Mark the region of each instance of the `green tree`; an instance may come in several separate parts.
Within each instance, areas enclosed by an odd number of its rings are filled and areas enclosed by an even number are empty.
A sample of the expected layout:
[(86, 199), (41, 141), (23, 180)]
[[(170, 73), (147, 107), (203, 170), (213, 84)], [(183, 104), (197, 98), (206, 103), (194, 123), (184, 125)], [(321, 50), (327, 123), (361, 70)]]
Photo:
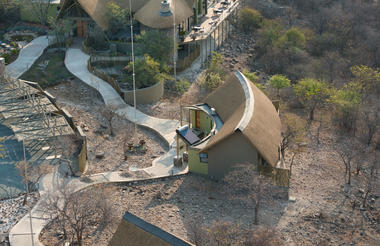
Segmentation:
[(271, 76), (269, 83), (271, 87), (277, 89), (277, 96), (279, 99), (280, 95), (280, 89), (286, 88), (290, 86), (290, 81), (287, 77), (283, 75), (277, 75), (279, 74)]
[(117, 3), (113, 2), (109, 2), (107, 5), (106, 11), (106, 15), (108, 19), (108, 25), (109, 25), (108, 29), (112, 34), (117, 32), (119, 30), (128, 25), (129, 14), (129, 10), (126, 8), (121, 8)]
[(305, 47), (306, 43), (306, 39), (304, 35), (298, 28), (294, 27), (293, 27), (289, 29), (278, 39), (277, 46), (283, 49), (288, 49), (295, 48), (302, 49)]
[(309, 119), (310, 121), (314, 120), (314, 115), (315, 109), (323, 105), (327, 100), (329, 98), (330, 90), (326, 82), (318, 80), (311, 78), (304, 78), (306, 79), (301, 79), (298, 83), (293, 86), (295, 92), (298, 98), (303, 105), (308, 109), (309, 113)]
[(330, 101), (334, 104), (337, 111), (336, 116), (340, 125), (345, 129), (349, 131), (355, 129), (355, 124), (360, 106), (362, 97), (361, 90), (361, 86), (357, 83), (351, 82), (347, 84), (341, 89), (337, 89), (333, 90)]
[(256, 10), (251, 8), (245, 7), (240, 12), (239, 17), (239, 21), (242, 28), (245, 32), (249, 32), (254, 31), (259, 28), (260, 28), (261, 24), (262, 24), (263, 18), (259, 11)]
[(272, 47), (275, 42), (280, 38), (283, 28), (282, 24), (280, 20), (274, 19), (276, 20), (264, 20), (263, 23), (262, 27), (258, 31), (258, 36), (256, 45), (261, 53), (265, 53), (265, 52), (268, 48)]
[(173, 42), (172, 38), (168, 37), (165, 33), (158, 30), (153, 30), (151, 31), (146, 31), (141, 34), (136, 40), (141, 44), (140, 48), (143, 53), (148, 55), (157, 61), (159, 61), (162, 65), (167, 64), (172, 56), (173, 50)]
[(355, 66), (352, 66), (350, 69), (352, 73), (354, 76), (354, 81), (360, 85), (362, 89), (363, 89), (367, 92), (369, 92), (372, 90), (379, 90), (380, 88), (380, 71), (377, 69), (373, 69), (364, 65), (359, 65)]
[(211, 59), (208, 65), (207, 73), (213, 73), (217, 74), (223, 79), (225, 75), (225, 69), (222, 64), (223, 63), (223, 59), (221, 54), (214, 51), (212, 53)]
[[(151, 86), (158, 82), (162, 82), (166, 79), (168, 79), (168, 75), (160, 70), (160, 64), (148, 55), (144, 55), (144, 59), (135, 59), (135, 72), (136, 88), (143, 88)], [(129, 74), (128, 76), (124, 77), (125, 82), (132, 83), (132, 75), (131, 77), (132, 69), (132, 62), (130, 62), (125, 69)]]

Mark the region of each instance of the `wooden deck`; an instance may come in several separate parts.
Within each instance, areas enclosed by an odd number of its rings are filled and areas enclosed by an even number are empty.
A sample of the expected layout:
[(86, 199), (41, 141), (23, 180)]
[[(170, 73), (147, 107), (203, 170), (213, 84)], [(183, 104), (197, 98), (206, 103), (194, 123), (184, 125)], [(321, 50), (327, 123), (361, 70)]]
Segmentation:
[(216, 3), (208, 9), (208, 14), (202, 17), (200, 25), (193, 27), (193, 30), (185, 36), (184, 41), (180, 44), (185, 44), (206, 39), (221, 23), (235, 11), (240, 4), (240, 0), (229, 0), (229, 5), (223, 4), (227, 1), (221, 1), (218, 3)]

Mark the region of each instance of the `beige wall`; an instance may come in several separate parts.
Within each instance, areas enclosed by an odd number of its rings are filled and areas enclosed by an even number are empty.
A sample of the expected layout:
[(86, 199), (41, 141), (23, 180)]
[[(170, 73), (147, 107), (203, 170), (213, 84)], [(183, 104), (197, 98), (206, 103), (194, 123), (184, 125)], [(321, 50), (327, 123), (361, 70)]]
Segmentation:
[[(136, 90), (136, 100), (138, 104), (148, 104), (156, 102), (163, 96), (164, 90), (164, 84), (165, 83), (161, 82), (150, 87)], [(122, 97), (124, 98), (125, 102), (129, 104), (133, 104), (134, 99), (133, 96), (133, 91), (122, 91)]]
[(232, 169), (230, 168), (237, 164), (244, 164), (251, 163), (257, 165), (258, 163), (258, 155), (256, 149), (252, 145), (245, 137), (241, 132), (236, 132), (228, 137), (218, 144), (212, 148), (208, 150), (208, 157), (209, 161), (208, 168), (208, 175), (218, 177), (222, 177)]

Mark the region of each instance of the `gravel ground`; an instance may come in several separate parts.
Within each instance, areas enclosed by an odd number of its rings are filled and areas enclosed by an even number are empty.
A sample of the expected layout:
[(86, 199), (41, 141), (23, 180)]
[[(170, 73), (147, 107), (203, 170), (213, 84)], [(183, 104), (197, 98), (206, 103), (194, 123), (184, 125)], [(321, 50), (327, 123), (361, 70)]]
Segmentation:
[(22, 195), (16, 198), (10, 199), (0, 200), (0, 244), (7, 242), (6, 238), (11, 227), (17, 223), (37, 202), (39, 198), (38, 192), (34, 192), (29, 195), (26, 206), (22, 205), (25, 196)]
[[(100, 113), (104, 105), (100, 96), (94, 89), (75, 79), (74, 80), (62, 83), (47, 90), (56, 97), (59, 105), (67, 109), (74, 118), (75, 123), (81, 126), (87, 138), (88, 150), (88, 167), (87, 174), (91, 174), (110, 171), (124, 171), (131, 167), (142, 168), (150, 166), (153, 159), (163, 154), (166, 150), (166, 146), (159, 136), (151, 131), (144, 128), (138, 128), (137, 135), (132, 139), (134, 129), (133, 124), (129, 121), (116, 116), (113, 120), (114, 135), (110, 136), (107, 124)], [(137, 145), (140, 140), (145, 140), (146, 144), (146, 152), (132, 152), (128, 153), (128, 158), (124, 161), (124, 151), (123, 147), (124, 139)]]
[[(106, 190), (110, 197), (108, 198), (113, 205), (115, 218), (109, 226), (86, 240), (85, 245), (107, 245), (118, 225), (123, 215), (127, 210), (132, 213), (157, 226), (186, 240), (191, 240), (189, 229), (194, 219), (199, 223), (210, 224), (219, 219), (223, 219), (247, 226), (253, 226), (253, 208), (249, 203), (238, 200), (226, 198), (226, 194), (222, 184), (197, 175), (188, 175), (180, 178), (169, 178), (163, 181), (145, 182), (144, 184), (116, 185), (104, 185), (95, 189), (102, 189)], [(265, 205), (260, 217), (261, 221), (266, 224), (273, 224), (282, 212), (287, 203), (285, 199), (276, 199), (275, 201)], [(55, 245), (57, 239), (55, 238), (56, 226), (54, 223), (42, 233), (41, 238), (44, 245)]]

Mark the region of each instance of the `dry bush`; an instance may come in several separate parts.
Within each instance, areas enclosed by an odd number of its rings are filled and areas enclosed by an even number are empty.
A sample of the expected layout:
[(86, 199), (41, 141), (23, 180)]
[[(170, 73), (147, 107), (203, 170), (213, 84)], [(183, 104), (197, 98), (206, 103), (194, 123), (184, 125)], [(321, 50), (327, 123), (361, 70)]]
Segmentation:
[(58, 233), (60, 233), (64, 241), (68, 241), (73, 244), (81, 246), (86, 238), (91, 234), (102, 231), (111, 221), (113, 218), (113, 207), (108, 203), (107, 194), (106, 192), (93, 189), (87, 189), (75, 192), (73, 187), (69, 187), (65, 185), (60, 185), (58, 189), (46, 195), (41, 202), (44, 214), (53, 220), (53, 222), (58, 228)]

